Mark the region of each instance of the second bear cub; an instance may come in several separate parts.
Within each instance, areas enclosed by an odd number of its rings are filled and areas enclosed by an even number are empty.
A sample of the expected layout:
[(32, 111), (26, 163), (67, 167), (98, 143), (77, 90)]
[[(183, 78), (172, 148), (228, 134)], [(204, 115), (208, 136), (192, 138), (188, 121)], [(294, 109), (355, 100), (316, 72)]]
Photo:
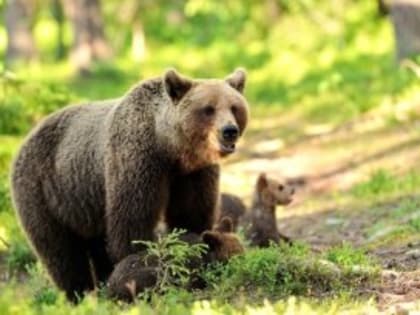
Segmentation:
[(270, 241), (277, 242), (282, 241), (290, 242), (289, 238), (278, 231), (275, 214), (276, 206), (289, 204), (292, 200), (295, 190), (292, 186), (283, 182), (269, 178), (262, 172), (258, 178), (256, 183), (253, 200), (251, 208), (247, 211), (246, 207), (240, 198), (232, 194), (222, 193), (220, 197), (220, 218), (228, 217), (232, 220), (235, 231), (239, 225), (244, 225), (247, 239), (251, 241), (251, 245), (264, 247), (269, 245)]
[[(130, 302), (134, 300), (137, 295), (146, 289), (155, 287), (158, 280), (158, 263), (155, 256), (148, 256), (145, 251), (137, 254), (133, 254), (126, 257), (116, 265), (107, 283), (107, 292), (110, 297)], [(209, 230), (204, 232), (200, 235), (195, 233), (186, 233), (179, 238), (189, 244), (196, 244), (201, 243), (206, 244), (208, 248), (201, 258), (192, 258), (187, 264), (186, 268), (194, 272), (189, 282), (188, 288), (200, 288), (205, 286), (204, 281), (198, 276), (197, 272), (202, 266), (212, 262), (227, 262), (228, 259), (235, 255), (243, 253), (244, 249), (238, 238), (232, 232), (232, 222), (228, 217), (222, 219), (214, 230)]]

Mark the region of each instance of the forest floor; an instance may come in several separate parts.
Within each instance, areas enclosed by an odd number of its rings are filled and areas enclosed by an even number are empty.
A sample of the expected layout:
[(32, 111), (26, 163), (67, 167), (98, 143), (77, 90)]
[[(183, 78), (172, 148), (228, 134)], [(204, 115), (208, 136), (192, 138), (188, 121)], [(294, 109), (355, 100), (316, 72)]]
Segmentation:
[(279, 132), (278, 125), (293, 126), (296, 122), (287, 117), (273, 115), (257, 120), (251, 127), (239, 149), (239, 154), (224, 164), (222, 179), (222, 190), (242, 196), (249, 204), (256, 176), (261, 172), (296, 185), (298, 192), (293, 203), (278, 211), (278, 226), (282, 232), (293, 239), (308, 242), (315, 252), (345, 242), (365, 249), (368, 254), (376, 258), (383, 268), (382, 278), (379, 284), (369, 289), (370, 293), (376, 296), (380, 309), (398, 308), (420, 299), (420, 231), (416, 225), (420, 222), (420, 186), (407, 184), (420, 175), (420, 121), (415, 119), (405, 122), (389, 123), (389, 115), (375, 111), (333, 130), (319, 126), (317, 134), (299, 135), (285, 147)]

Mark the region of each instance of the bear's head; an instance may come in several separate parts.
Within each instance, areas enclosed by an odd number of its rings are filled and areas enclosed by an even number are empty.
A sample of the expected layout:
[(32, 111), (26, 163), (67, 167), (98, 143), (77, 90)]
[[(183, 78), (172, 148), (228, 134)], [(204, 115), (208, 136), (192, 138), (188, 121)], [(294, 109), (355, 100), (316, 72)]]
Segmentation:
[(171, 115), (175, 120), (175, 128), (173, 136), (177, 140), (180, 161), (183, 168), (190, 171), (209, 165), (217, 163), (219, 159), (234, 152), (237, 141), (244, 131), (248, 118), (248, 106), (247, 102), (242, 94), (245, 87), (246, 75), (244, 70), (238, 69), (233, 73), (223, 80), (213, 79), (192, 80), (183, 76), (171, 69), (164, 74), (163, 81), (165, 90), (171, 101), (171, 105), (176, 115)]
[(285, 205), (289, 204), (292, 200), (295, 192), (295, 188), (291, 185), (279, 180), (268, 178), (265, 173), (261, 173), (257, 179), (255, 191), (256, 196), (261, 204), (267, 208), (274, 208), (278, 205)]

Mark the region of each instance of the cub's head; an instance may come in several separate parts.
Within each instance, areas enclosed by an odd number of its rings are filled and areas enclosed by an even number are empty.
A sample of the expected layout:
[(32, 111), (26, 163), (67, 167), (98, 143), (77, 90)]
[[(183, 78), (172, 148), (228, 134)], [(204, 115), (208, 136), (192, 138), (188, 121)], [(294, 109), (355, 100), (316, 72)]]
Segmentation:
[(265, 173), (261, 173), (258, 177), (256, 184), (256, 194), (258, 198), (263, 205), (267, 207), (274, 207), (278, 205), (285, 205), (289, 204), (292, 200), (295, 192), (295, 188), (291, 185), (284, 182), (267, 177)]
[(244, 70), (239, 69), (224, 79), (193, 80), (182, 76), (173, 69), (166, 71), (163, 78), (164, 86), (174, 108), (176, 127), (174, 132), (178, 142), (177, 146), (181, 155), (180, 159), (183, 166), (187, 169), (193, 170), (206, 165), (217, 163), (220, 158), (233, 153), (238, 139), (242, 135), (247, 124), (248, 116), (248, 105), (242, 94), (245, 86), (246, 76)]
[(233, 232), (233, 225), (231, 219), (228, 217), (223, 217), (219, 222), (215, 229), (213, 230), (203, 232), (201, 236), (204, 243), (208, 245), (209, 248), (208, 257), (209, 262), (215, 261), (226, 262), (233, 256), (244, 253), (244, 248), (237, 236)]

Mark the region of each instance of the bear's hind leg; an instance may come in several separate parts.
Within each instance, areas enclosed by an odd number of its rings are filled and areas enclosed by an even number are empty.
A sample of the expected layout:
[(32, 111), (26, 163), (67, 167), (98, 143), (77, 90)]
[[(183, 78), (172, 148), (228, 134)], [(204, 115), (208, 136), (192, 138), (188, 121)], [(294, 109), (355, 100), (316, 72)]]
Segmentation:
[(39, 231), (39, 233), (32, 233), (30, 237), (33, 245), (41, 260), (45, 266), (49, 274), (57, 286), (65, 292), (68, 299), (75, 302), (82, 297), (84, 292), (93, 289), (93, 281), (90, 266), (86, 249), (84, 246), (84, 240), (69, 231), (64, 227), (52, 222), (49, 224), (45, 224), (44, 229)]
[(15, 192), (15, 200), (22, 225), (32, 245), (41, 261), (46, 268), (53, 281), (58, 287), (64, 291), (69, 299), (76, 302), (82, 295), (84, 291), (93, 289), (93, 285), (90, 267), (85, 243), (86, 241), (74, 233), (51, 216), (42, 199), (42, 194), (38, 194), (32, 193), (37, 189), (31, 190), (27, 190), (20, 194)]

